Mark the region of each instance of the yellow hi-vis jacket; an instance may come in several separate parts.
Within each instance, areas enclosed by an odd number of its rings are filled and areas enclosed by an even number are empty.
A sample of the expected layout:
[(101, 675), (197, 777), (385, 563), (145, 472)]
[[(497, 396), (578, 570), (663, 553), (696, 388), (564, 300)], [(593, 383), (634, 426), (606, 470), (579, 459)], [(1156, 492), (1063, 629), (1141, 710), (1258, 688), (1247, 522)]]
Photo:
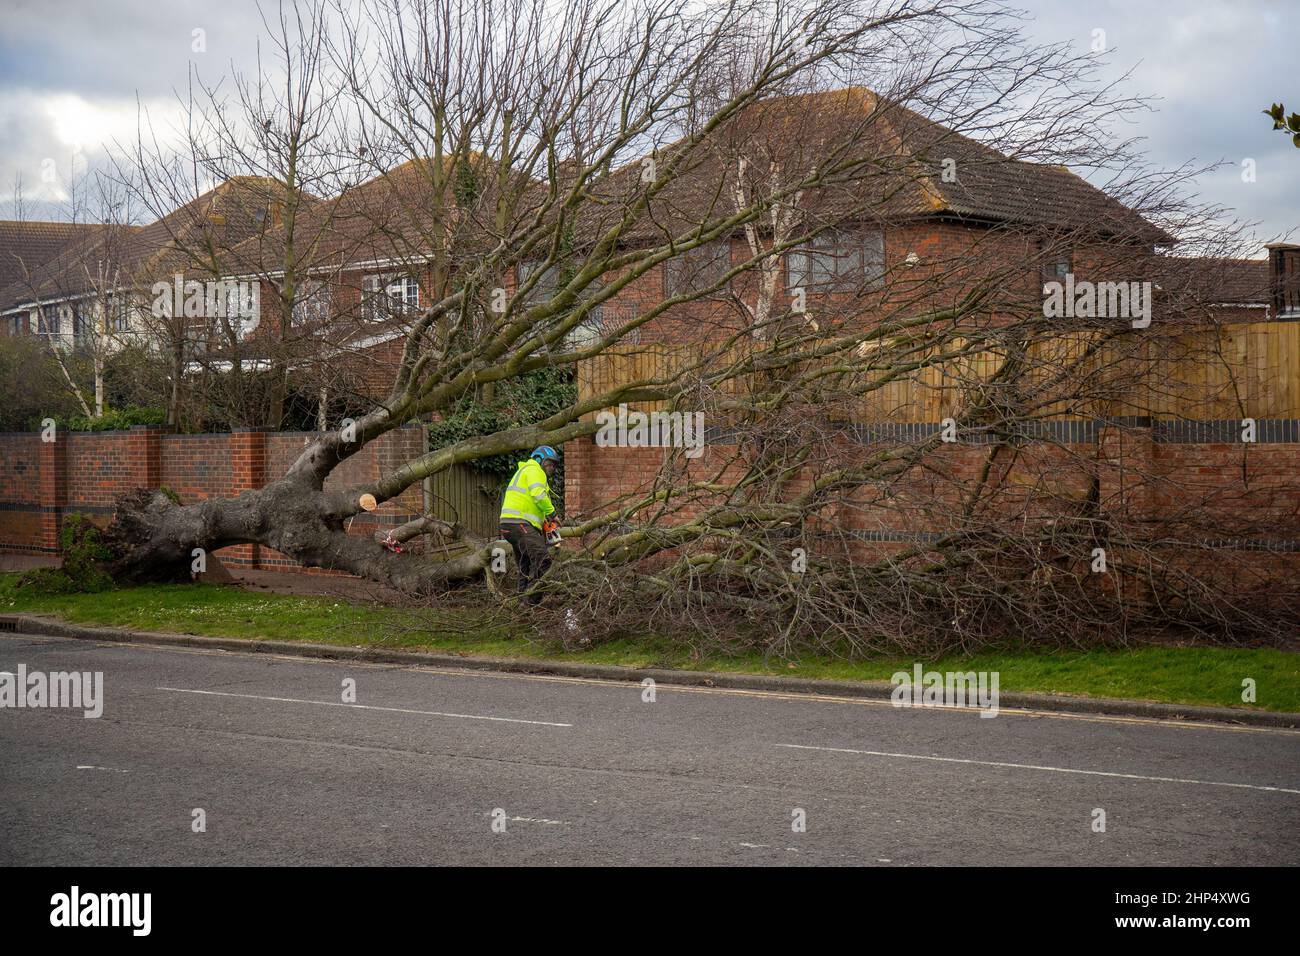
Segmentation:
[(500, 520), (524, 520), (540, 530), (546, 517), (554, 513), (555, 508), (551, 501), (546, 475), (540, 464), (533, 458), (519, 464), (506, 492), (500, 514)]

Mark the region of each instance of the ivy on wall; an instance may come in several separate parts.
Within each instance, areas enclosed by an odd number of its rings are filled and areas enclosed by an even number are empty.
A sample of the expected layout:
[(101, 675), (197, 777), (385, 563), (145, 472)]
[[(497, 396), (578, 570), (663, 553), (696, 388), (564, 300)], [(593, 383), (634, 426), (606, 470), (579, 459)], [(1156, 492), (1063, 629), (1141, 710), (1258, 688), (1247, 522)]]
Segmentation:
[[(428, 425), (431, 448), (436, 449), (467, 438), (492, 434), (501, 430), (536, 423), (572, 405), (577, 399), (576, 377), (573, 368), (543, 368), (497, 384), (494, 398), (486, 402), (468, 395), (445, 414), (443, 420)], [(469, 463), (477, 469), (505, 480), (513, 473), (521, 456), (516, 452), (483, 457)]]

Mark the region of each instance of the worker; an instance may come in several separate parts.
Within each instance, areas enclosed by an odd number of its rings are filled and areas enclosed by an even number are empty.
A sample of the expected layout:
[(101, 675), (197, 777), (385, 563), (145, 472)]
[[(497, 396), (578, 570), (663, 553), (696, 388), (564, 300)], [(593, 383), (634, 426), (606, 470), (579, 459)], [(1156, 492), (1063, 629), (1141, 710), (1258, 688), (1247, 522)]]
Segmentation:
[[(545, 573), (551, 564), (548, 548), (559, 543), (558, 523), (554, 517), (556, 510), (550, 495), (549, 481), (558, 467), (560, 455), (552, 446), (544, 445), (535, 448), (528, 460), (520, 462), (506, 490), (500, 514), (500, 534), (511, 545), (519, 572), (518, 589), (521, 594)], [(534, 594), (527, 599), (532, 603), (540, 602), (540, 595)]]

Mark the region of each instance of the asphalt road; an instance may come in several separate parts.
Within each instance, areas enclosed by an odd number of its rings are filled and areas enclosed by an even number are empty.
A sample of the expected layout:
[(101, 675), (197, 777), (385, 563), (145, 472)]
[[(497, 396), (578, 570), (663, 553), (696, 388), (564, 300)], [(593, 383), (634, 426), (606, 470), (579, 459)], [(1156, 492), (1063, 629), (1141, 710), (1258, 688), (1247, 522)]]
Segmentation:
[[(99, 720), (65, 709), (0, 709), (0, 864), (415, 864), (1070, 865), (1295, 864), (1300, 858), (1300, 732), (1004, 711), (991, 720), (970, 711), (892, 708), (888, 703), (662, 685), (648, 703), (639, 684), (307, 660), (0, 634), (0, 671), (102, 671), (105, 707)], [(342, 703), (344, 679), (355, 680), (356, 705)], [(805, 811), (806, 833), (791, 829), (795, 810)], [(1105, 832), (1093, 832), (1094, 809), (1105, 810)], [(193, 832), (198, 808), (207, 829)]]

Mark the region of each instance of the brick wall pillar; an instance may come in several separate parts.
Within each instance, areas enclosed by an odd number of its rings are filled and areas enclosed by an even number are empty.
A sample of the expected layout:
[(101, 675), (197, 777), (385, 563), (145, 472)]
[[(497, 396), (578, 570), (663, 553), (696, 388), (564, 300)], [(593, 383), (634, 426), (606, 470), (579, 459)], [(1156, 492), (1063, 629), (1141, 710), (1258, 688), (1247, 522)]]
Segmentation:
[[(228, 446), (231, 465), (231, 495), (237, 495), (245, 491), (261, 489), (266, 483), (267, 435), (271, 430), (267, 428), (241, 428), (231, 432)], [(229, 562), (255, 568), (259, 566), (260, 556), (260, 545), (238, 545), (223, 550), (222, 558)]]
[(561, 448), (564, 458), (564, 496), (566, 517), (582, 515), (587, 507), (594, 506), (595, 502), (592, 498), (592, 458), (597, 449), (594, 443), (594, 436), (583, 436), (569, 441)]
[(65, 428), (58, 428), (55, 432), (53, 441), (42, 440), (39, 445), (39, 487), (40, 527), (37, 548), (44, 552), (57, 554), (61, 552), (59, 537), (62, 523), (63, 511), (67, 504), (68, 487), (67, 474), (67, 445), (71, 435)]
[(162, 485), (162, 436), (171, 432), (170, 426), (154, 425), (139, 425), (131, 427), (128, 439), (128, 459), (134, 486), (154, 489)]

